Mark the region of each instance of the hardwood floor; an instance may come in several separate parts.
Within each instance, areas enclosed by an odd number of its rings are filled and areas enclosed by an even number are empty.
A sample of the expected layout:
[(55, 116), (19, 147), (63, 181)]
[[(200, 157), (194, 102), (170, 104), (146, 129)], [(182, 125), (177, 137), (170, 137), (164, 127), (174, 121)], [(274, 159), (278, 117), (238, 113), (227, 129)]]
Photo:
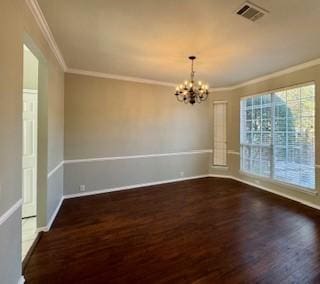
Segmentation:
[(320, 212), (297, 203), (232, 180), (213, 178), (200, 179), (73, 199), (65, 200), (50, 232), (44, 233), (26, 267), (25, 272), (26, 283), (193, 283), (320, 283)]

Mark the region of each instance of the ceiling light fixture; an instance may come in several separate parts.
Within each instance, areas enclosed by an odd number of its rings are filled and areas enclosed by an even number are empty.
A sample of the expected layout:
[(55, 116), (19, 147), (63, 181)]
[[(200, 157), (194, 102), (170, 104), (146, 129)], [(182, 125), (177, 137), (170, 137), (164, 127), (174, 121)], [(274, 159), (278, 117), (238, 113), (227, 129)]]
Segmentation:
[(187, 104), (190, 103), (192, 106), (195, 102), (200, 103), (208, 98), (209, 92), (209, 86), (205, 84), (204, 84), (200, 81), (196, 84), (194, 80), (195, 71), (193, 70), (194, 62), (196, 58), (195, 56), (190, 56), (189, 58), (191, 61), (191, 77), (190, 81), (186, 81), (182, 84), (178, 85), (176, 88), (175, 96), (179, 102), (183, 102)]

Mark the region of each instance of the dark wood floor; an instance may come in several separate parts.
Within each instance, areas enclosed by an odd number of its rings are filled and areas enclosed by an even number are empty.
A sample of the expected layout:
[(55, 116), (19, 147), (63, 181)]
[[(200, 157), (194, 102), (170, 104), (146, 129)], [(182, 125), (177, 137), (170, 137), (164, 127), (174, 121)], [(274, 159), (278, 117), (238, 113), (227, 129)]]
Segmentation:
[(183, 283), (320, 283), (320, 212), (300, 204), (231, 180), (212, 178), (194, 180), (139, 189), (66, 200), (63, 205), (50, 232), (44, 234), (31, 257), (24, 273), (27, 283)]

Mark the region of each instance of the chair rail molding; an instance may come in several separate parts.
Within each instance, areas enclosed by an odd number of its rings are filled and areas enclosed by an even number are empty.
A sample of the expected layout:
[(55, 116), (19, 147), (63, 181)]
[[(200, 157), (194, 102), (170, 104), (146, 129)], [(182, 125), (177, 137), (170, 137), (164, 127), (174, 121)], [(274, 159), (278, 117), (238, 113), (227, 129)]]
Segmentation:
[(203, 154), (208, 153), (212, 153), (212, 149), (205, 149), (203, 150), (195, 150), (179, 152), (162, 153), (152, 154), (141, 154), (137, 155), (119, 156), (115, 156), (96, 158), (91, 158), (75, 159), (65, 160), (64, 163), (65, 164), (79, 163), (86, 162), (104, 161), (113, 160), (117, 160), (136, 159), (145, 158), (164, 157), (173, 156), (188, 155)]
[(8, 220), (22, 205), (22, 198), (20, 199), (10, 207), (7, 211), (3, 213), (1, 217), (0, 215), (0, 226)]

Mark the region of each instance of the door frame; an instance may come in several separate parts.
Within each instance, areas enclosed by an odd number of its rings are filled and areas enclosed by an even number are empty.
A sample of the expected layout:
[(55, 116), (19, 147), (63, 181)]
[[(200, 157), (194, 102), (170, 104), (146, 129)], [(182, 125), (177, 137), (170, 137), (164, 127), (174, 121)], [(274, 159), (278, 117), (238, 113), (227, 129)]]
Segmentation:
[[(24, 98), (25, 94), (27, 94), (32, 95), (36, 97), (35, 104), (35, 110), (36, 116), (34, 128), (35, 130), (35, 138), (34, 142), (35, 146), (35, 159), (34, 174), (35, 184), (33, 190), (35, 191), (32, 193), (35, 197), (35, 211), (34, 215), (36, 218), (37, 214), (37, 172), (38, 156), (38, 152), (37, 148), (38, 142), (38, 90), (28, 89), (23, 89), (22, 98), (24, 104)], [(24, 207), (25, 205), (23, 201), (22, 210), (22, 216), (23, 218), (27, 218), (28, 216), (25, 216), (25, 209)], [(23, 175), (22, 177), (22, 184), (23, 182)], [(25, 139), (24, 135), (23, 134), (23, 139)], [(23, 155), (22, 159), (23, 161), (24, 157)], [(32, 217), (32, 215), (31, 215), (28, 217)], [(24, 161), (21, 162), (24, 164)], [(23, 113), (24, 115), (24, 110)]]

